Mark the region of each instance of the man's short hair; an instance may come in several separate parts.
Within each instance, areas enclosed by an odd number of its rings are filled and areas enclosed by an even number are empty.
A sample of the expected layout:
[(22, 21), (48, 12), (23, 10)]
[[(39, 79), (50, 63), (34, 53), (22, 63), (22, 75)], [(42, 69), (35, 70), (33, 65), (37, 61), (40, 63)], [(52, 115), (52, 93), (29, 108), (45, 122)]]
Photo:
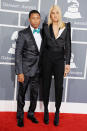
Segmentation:
[(39, 14), (40, 17), (40, 13), (36, 10), (31, 10), (29, 13), (29, 19), (31, 16), (31, 14), (35, 13)]

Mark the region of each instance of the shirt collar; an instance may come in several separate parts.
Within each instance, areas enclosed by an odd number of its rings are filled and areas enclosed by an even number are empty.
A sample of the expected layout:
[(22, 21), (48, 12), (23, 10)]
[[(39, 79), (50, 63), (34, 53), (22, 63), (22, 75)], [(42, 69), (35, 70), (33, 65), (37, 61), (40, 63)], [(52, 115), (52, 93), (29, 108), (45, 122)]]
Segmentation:
[[(32, 25), (30, 25), (31, 30), (33, 33), (34, 27), (33, 29)], [(38, 29), (37, 27), (36, 29)]]

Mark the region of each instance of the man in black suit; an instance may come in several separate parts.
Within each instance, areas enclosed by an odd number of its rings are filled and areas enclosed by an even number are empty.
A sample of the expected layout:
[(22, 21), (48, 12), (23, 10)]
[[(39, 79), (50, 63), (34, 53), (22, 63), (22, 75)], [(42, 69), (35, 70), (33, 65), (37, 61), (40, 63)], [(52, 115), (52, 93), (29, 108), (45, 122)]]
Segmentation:
[(30, 26), (27, 28), (23, 30), (19, 31), (18, 37), (16, 45), (15, 57), (15, 61), (16, 73), (18, 78), (19, 86), (18, 94), (17, 105), (17, 125), (20, 127), (24, 126), (24, 120), (23, 122), (24, 117), (24, 113), (23, 109), (25, 104), (25, 94), (29, 84), (30, 84), (30, 106), (28, 112), (27, 118), (31, 120), (34, 123), (38, 123), (38, 120), (35, 118), (34, 113), (36, 106), (38, 93), (39, 81), (39, 68), (38, 66), (41, 42), (42, 41), (39, 27), (40, 23), (40, 13), (36, 10), (32, 10), (29, 14), (29, 18)]

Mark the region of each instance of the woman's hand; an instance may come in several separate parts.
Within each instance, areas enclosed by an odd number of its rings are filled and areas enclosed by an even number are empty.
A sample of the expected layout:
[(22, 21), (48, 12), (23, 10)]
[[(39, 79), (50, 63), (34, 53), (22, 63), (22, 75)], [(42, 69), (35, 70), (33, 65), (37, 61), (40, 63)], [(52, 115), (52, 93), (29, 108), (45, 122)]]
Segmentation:
[(18, 74), (18, 81), (23, 83), (24, 81), (24, 74)]
[(70, 71), (70, 65), (65, 65), (64, 77), (67, 76), (67, 75)]

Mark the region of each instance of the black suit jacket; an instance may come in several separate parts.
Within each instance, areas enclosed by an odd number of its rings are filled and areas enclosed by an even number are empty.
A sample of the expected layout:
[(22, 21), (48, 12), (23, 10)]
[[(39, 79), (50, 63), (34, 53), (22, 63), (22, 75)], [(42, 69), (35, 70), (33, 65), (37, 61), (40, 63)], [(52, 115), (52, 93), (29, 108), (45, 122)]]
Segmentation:
[(71, 52), (71, 28), (70, 21), (69, 23), (65, 23), (65, 29), (64, 30), (59, 37), (60, 38), (55, 39), (54, 34), (52, 29), (52, 25), (51, 24), (48, 28), (48, 24), (44, 23), (43, 25), (42, 34), (43, 38), (43, 42), (41, 46), (41, 52), (40, 63), (43, 63), (41, 62), (42, 60), (43, 55), (46, 50), (44, 50), (49, 48), (49, 47), (53, 48), (56, 47), (54, 48), (59, 49), (63, 48), (64, 50), (64, 54), (65, 62), (66, 64), (70, 64)]
[(37, 46), (31, 30), (30, 27), (29, 25), (29, 27), (23, 30), (19, 31), (18, 38), (16, 43), (15, 58), (15, 66), (16, 74), (21, 74), (21, 73), (25, 74), (29, 76), (33, 76), (37, 73), (39, 73), (38, 63), (39, 61), (39, 53), (38, 48)]

